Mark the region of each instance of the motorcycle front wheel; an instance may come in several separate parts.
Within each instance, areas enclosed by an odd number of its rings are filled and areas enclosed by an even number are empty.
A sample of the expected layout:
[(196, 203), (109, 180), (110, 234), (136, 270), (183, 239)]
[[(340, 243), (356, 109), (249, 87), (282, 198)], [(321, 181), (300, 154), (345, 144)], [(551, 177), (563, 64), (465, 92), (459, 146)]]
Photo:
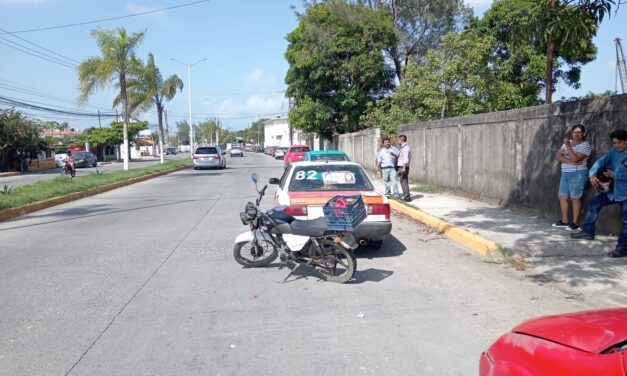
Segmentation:
[(233, 255), (236, 262), (245, 267), (262, 267), (268, 265), (277, 258), (278, 252), (274, 244), (265, 240), (258, 240), (256, 247), (252, 240), (251, 241), (243, 242), (235, 244), (233, 251)]
[(353, 277), (357, 267), (356, 257), (353, 250), (344, 248), (336, 244), (334, 253), (325, 255), (322, 259), (317, 260), (315, 267), (316, 272), (321, 275), (324, 280), (332, 282), (344, 283), (349, 281)]

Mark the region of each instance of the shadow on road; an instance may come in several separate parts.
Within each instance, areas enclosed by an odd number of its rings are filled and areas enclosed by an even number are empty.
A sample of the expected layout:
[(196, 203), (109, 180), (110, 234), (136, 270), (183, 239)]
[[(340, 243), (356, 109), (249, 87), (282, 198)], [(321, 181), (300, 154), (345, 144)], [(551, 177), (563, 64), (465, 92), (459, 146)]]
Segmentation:
[(355, 253), (358, 259), (363, 258), (374, 259), (372, 258), (394, 257), (402, 255), (407, 248), (407, 247), (394, 236), (390, 235), (386, 237), (381, 248), (377, 249), (370, 248), (367, 246), (358, 248)]
[[(18, 225), (4, 228), (0, 228), (0, 232), (16, 229), (40, 226), (51, 224), (57, 224), (63, 222), (86, 218), (136, 211), (152, 208), (176, 205), (198, 201), (196, 200), (179, 200), (170, 202), (152, 205), (148, 205), (132, 208), (116, 210), (111, 210), (107, 205), (90, 205), (58, 211), (43, 215), (38, 215), (36, 219), (42, 219), (48, 217), (55, 217), (55, 219), (48, 221), (25, 225)], [(19, 217), (16, 219), (10, 220), (4, 223), (17, 223), (20, 221), (27, 219), (33, 219), (33, 217)], [(58, 218), (60, 217), (71, 217), (69, 218)]]

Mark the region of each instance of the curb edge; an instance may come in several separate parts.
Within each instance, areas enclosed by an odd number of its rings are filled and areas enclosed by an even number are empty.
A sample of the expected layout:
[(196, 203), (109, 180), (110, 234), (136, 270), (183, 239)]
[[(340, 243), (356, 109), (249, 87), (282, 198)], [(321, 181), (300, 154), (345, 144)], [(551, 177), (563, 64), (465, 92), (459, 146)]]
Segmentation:
[(191, 166), (183, 166), (170, 170), (162, 171), (134, 178), (93, 188), (83, 191), (71, 193), (63, 196), (56, 197), (9, 209), (4, 210), (0, 210), (0, 222), (13, 218), (62, 204), (98, 194), (129, 185), (140, 182), (171, 173), (189, 168)]
[(430, 227), (434, 228), (456, 242), (484, 256), (489, 256), (498, 250), (498, 245), (494, 242), (466, 230), (461, 229), (445, 221), (439, 219), (418, 209), (405, 204), (390, 200), (390, 206), (395, 211), (408, 216)]

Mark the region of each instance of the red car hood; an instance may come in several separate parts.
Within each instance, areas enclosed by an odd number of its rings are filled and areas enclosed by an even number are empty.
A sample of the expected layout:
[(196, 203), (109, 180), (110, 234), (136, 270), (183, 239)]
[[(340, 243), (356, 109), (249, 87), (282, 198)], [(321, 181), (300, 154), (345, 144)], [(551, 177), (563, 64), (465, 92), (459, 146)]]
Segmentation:
[(511, 331), (541, 338), (586, 352), (598, 354), (612, 345), (627, 340), (627, 308), (587, 311), (569, 314), (542, 317), (525, 322), (519, 325)]

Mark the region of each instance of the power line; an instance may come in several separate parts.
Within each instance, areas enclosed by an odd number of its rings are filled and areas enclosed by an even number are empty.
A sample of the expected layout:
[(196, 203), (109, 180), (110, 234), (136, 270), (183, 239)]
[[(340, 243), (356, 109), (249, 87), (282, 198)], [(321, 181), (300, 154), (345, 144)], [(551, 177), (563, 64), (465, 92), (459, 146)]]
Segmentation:
[(66, 60), (71, 64), (79, 64), (79, 62), (78, 61), (63, 55), (55, 52), (39, 45), (29, 41), (23, 38), (5, 30), (1, 28), (0, 27), (0, 31), (7, 33), (16, 38), (30, 44), (39, 48), (45, 51), (49, 52), (62, 58)]
[[(28, 52), (19, 48), (0, 41), (0, 44), (10, 47), (30, 55), (57, 64), (73, 69), (77, 68), (76, 67), (59, 61), (57, 60), (52, 60), (48, 58)], [(13, 42), (9, 41), (9, 42), (14, 43), (16, 42)]]
[(39, 28), (22, 30), (9, 32), (0, 33), (1, 34), (11, 34), (22, 33), (55, 29), (72, 27), (77, 26), (102, 22), (116, 20), (149, 14), (163, 11), (178, 8), (185, 7), (202, 3), (208, 2), (211, 0), (203, 0), (194, 2), (183, 4), (175, 6), (167, 7), (155, 10), (147, 11), (124, 16), (121, 16), (103, 19), (91, 21), (87, 21), (78, 23), (64, 25)]
[[(20, 87), (7, 83), (0, 82), (0, 89), (8, 90), (20, 93), (34, 96), (61, 102), (72, 104), (76, 104), (76, 101), (71, 100), (63, 98), (57, 97), (38, 91)], [(86, 107), (90, 107), (96, 109), (105, 111), (109, 111), (112, 109), (108, 108), (100, 107), (87, 104)], [(1, 79), (0, 80), (1, 81), (10, 82)]]
[(0, 96), (0, 104), (4, 104), (13, 107), (25, 108), (33, 110), (41, 111), (58, 114), (64, 115), (68, 115), (80, 117), (116, 117), (116, 113), (95, 113), (76, 111), (71, 111), (63, 110), (64, 107), (59, 107), (55, 108), (40, 106), (38, 102), (33, 102), (29, 103), (22, 100), (11, 98), (4, 97)]

